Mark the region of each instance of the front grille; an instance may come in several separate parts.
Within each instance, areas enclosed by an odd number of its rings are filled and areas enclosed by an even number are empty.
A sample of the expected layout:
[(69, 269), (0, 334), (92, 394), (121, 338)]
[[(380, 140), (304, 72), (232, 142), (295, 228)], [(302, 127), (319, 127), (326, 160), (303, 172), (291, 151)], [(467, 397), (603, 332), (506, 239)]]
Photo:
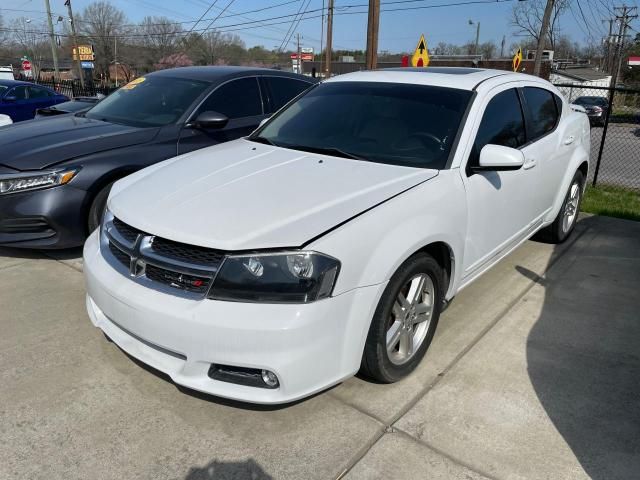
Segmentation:
[(143, 232), (130, 226), (115, 217), (113, 220), (113, 225), (117, 230), (120, 235), (126, 240), (131, 243), (135, 243), (137, 236)]
[(167, 258), (199, 265), (206, 267), (218, 267), (225, 255), (215, 250), (202, 247), (189, 245), (172, 241), (163, 238), (155, 237), (152, 243), (152, 251), (156, 254)]
[[(117, 218), (112, 218), (111, 223), (112, 229), (106, 228), (106, 233), (109, 250), (115, 260), (129, 270), (132, 258), (139, 259), (136, 263), (136, 271), (131, 273), (132, 277), (144, 284), (145, 280), (166, 286), (176, 290), (205, 296), (211, 285), (212, 279), (225, 257), (223, 252), (198, 246), (194, 246), (151, 235), (126, 224)], [(126, 240), (130, 245), (122, 245), (122, 240)], [(142, 236), (139, 242), (136, 241)]]
[(109, 248), (114, 257), (123, 265), (128, 268), (129, 268), (130, 264), (130, 256), (122, 251), (112, 243), (110, 241), (109, 244)]
[(178, 289), (196, 293), (206, 293), (209, 287), (210, 278), (200, 277), (192, 275), (188, 275), (147, 264), (146, 267), (146, 277), (150, 280)]

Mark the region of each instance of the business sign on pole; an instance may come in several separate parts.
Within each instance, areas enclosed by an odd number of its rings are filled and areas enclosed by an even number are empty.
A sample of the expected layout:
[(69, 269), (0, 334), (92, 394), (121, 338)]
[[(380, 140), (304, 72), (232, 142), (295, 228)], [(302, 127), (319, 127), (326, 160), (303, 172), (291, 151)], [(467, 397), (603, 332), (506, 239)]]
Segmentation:
[[(304, 61), (313, 61), (314, 59), (314, 55), (311, 53), (301, 53), (301, 60)], [(294, 53), (290, 55), (291, 60), (297, 60), (298, 57), (296, 53)]]
[(630, 56), (628, 60), (628, 65), (631, 66), (640, 66), (640, 57), (638, 56)]
[(427, 67), (430, 61), (426, 41), (423, 33), (420, 37), (418, 44), (411, 59), (411, 63), (413, 67)]
[(311, 47), (302, 47), (301, 49), (301, 53), (306, 54), (312, 54), (314, 53), (314, 49)]
[(92, 62), (95, 60), (95, 56), (92, 45), (80, 45), (72, 48), (72, 57), (74, 61), (76, 60)]
[(84, 69), (94, 69), (94, 63), (92, 62), (86, 61), (82, 61), (81, 64), (81, 68)]

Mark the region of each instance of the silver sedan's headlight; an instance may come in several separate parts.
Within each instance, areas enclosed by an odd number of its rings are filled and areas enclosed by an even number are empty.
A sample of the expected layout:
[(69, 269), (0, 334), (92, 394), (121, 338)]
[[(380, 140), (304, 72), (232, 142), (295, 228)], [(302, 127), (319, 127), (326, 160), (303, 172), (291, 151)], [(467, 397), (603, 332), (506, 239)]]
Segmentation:
[(4, 195), (8, 194), (40, 189), (67, 184), (74, 178), (79, 169), (67, 169), (47, 172), (11, 174), (0, 176), (0, 195)]
[(307, 303), (331, 296), (341, 263), (334, 258), (317, 252), (307, 251), (292, 251), (290, 252), (264, 253), (231, 256), (225, 259), (210, 291), (209, 298), (217, 300), (272, 303)]

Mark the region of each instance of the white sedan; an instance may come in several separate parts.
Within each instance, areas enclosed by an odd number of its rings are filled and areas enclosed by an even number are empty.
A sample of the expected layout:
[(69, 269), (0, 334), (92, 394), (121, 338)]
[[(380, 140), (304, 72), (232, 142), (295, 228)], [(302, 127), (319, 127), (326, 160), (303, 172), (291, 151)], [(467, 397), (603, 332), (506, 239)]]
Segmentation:
[(170, 376), (178, 384), (215, 395), (257, 403), (284, 403), (314, 394), (361, 371), (376, 381), (394, 382), (409, 374), (420, 363), (433, 337), (441, 310), (457, 293), (540, 229), (553, 242), (565, 241), (575, 225), (588, 168), (589, 124), (586, 114), (574, 111), (551, 84), (534, 76), (482, 69), (428, 68), (360, 72), (331, 78), (292, 101), (249, 137), (180, 156), (132, 174), (113, 186), (102, 226), (88, 238), (84, 250), (88, 310), (91, 321), (126, 352)]

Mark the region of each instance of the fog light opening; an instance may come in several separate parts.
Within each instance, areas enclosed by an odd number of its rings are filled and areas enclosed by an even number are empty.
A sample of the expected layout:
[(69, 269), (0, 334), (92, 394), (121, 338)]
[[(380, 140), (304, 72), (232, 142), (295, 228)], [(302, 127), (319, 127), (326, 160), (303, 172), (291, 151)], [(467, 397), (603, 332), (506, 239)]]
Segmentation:
[(268, 370), (262, 370), (262, 379), (267, 386), (271, 388), (276, 388), (279, 384), (279, 382), (277, 376), (272, 372)]

